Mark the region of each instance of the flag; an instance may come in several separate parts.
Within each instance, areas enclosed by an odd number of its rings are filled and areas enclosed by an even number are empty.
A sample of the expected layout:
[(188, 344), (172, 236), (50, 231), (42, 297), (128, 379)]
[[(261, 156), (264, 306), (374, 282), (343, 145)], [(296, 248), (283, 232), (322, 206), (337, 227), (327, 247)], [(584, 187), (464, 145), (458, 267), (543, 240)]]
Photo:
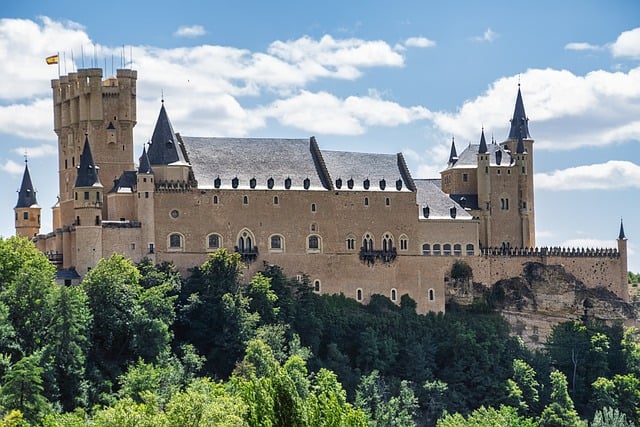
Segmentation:
[(46, 63), (49, 65), (58, 64), (59, 62), (59, 55), (57, 54), (55, 55), (53, 55), (46, 58)]

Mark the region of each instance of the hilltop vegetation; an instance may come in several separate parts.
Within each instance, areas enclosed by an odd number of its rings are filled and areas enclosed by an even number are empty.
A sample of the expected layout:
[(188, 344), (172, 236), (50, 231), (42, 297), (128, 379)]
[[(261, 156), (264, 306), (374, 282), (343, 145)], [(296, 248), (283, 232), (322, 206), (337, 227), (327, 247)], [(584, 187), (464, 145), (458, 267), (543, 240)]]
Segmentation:
[(374, 296), (367, 307), (340, 295), (316, 295), (309, 282), (287, 278), (277, 266), (267, 266), (252, 278), (242, 278), (240, 256), (218, 250), (185, 281), (170, 265), (134, 264), (118, 255), (102, 260), (78, 286), (57, 286), (53, 268), (30, 242), (15, 237), (0, 242), (0, 426), (38, 425), (53, 426), (241, 426), (407, 426), (414, 425), (577, 426), (590, 419), (597, 426), (640, 424), (640, 331), (590, 320), (560, 324), (554, 329), (544, 352), (531, 353), (517, 338), (509, 336), (508, 324), (482, 300), (467, 309), (451, 306), (446, 314), (417, 315), (414, 301), (405, 295), (398, 306), (382, 296)]

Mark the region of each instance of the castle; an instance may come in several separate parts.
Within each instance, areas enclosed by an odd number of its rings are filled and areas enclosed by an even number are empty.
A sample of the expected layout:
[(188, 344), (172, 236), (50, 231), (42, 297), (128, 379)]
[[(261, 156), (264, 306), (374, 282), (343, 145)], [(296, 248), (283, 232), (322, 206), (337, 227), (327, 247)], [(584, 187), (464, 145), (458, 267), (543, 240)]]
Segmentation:
[(452, 140), (450, 158), (439, 179), (413, 179), (402, 155), (322, 150), (316, 139), (279, 139), (192, 137), (175, 133), (163, 101), (150, 143), (143, 148), (137, 167), (134, 163), (133, 129), (136, 124), (136, 70), (118, 69), (115, 77), (103, 79), (102, 69), (82, 69), (52, 81), (55, 131), (58, 137), (59, 202), (53, 207), (53, 232), (39, 235), (40, 213), (27, 164), (15, 209), (17, 234), (31, 238), (58, 268), (58, 280), (68, 284), (79, 281), (100, 259), (117, 252), (137, 262), (149, 257), (154, 262), (172, 261), (182, 272), (205, 261), (209, 253), (222, 248), (239, 253), (247, 266), (247, 277), (260, 270), (265, 263), (280, 265), (289, 276), (308, 275), (316, 293), (342, 293), (365, 304), (373, 294), (384, 294), (397, 304), (404, 293), (416, 300), (418, 312), (444, 312), (453, 263), (461, 259), (473, 269), (473, 281), (488, 284), (521, 274), (524, 263), (561, 264), (589, 287), (605, 287), (627, 301), (627, 243), (621, 223), (616, 249), (537, 248), (535, 239), (533, 163), (534, 141), (531, 137), (519, 87), (507, 140), (486, 142), (483, 129), (478, 144), (470, 144), (459, 156)]

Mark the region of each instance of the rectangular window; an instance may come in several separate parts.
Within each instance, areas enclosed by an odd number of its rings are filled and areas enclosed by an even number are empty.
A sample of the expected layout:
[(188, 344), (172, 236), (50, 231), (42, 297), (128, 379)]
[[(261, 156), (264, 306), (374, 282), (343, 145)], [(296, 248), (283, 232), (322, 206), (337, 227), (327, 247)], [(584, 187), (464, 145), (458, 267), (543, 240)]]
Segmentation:
[(24, 212), (23, 214), (23, 218), (24, 220), (28, 220), (29, 219), (29, 215), (28, 212)]
[(347, 250), (354, 250), (355, 248), (355, 239), (351, 238), (350, 238), (346, 240), (347, 246)]
[(84, 200), (89, 200), (89, 193), (90, 192), (86, 191), (84, 193)]
[(463, 175), (463, 182), (468, 182), (468, 175), (469, 174), (465, 173)]
[(149, 192), (145, 192), (145, 198), (147, 198), (148, 200), (149, 196)]

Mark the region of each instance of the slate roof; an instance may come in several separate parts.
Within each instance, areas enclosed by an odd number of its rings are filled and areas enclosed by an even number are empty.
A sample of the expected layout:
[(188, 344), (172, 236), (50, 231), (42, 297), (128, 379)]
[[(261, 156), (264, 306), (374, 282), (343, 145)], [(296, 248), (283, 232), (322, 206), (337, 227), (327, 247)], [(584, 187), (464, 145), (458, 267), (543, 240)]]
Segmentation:
[[(509, 151), (500, 145), (495, 143), (486, 144), (486, 153), (490, 155), (490, 166), (508, 166), (514, 163)], [(448, 166), (447, 169), (456, 168), (477, 168), (477, 157), (481, 144), (470, 144), (459, 156), (458, 161), (453, 164)]]
[(152, 137), (148, 152), (149, 160), (151, 165), (187, 164), (180, 143), (174, 131), (163, 103), (161, 107), (160, 111)]
[[(369, 191), (382, 191), (380, 181), (384, 180), (385, 191), (398, 191), (396, 185), (397, 180), (402, 180), (401, 191), (411, 191), (410, 188), (413, 184), (407, 181), (412, 180), (410, 176), (404, 176), (400, 164), (404, 162), (400, 154), (385, 154), (332, 151), (322, 151), (322, 156), (325, 164), (333, 183), (334, 188), (338, 189), (336, 183), (338, 179), (342, 179), (341, 191), (349, 190), (358, 191), (365, 190), (365, 180), (369, 180)], [(348, 183), (349, 179), (353, 179), (353, 188), (349, 188)]]
[(77, 176), (75, 184), (75, 187), (103, 187), (98, 176), (98, 170), (93, 159), (88, 139), (88, 136), (85, 135), (85, 141), (77, 171)]
[(626, 240), (626, 238), (624, 230), (622, 218), (620, 224), (620, 229), (619, 233), (618, 240)]
[(291, 181), (291, 189), (303, 189), (305, 179), (309, 179), (309, 190), (325, 190), (317, 167), (312, 154), (310, 140), (306, 139), (235, 138), (180, 136), (187, 152), (196, 179), (200, 188), (215, 188), (215, 179), (220, 178), (220, 188), (227, 189), (233, 188), (232, 181), (238, 179), (238, 189), (251, 189), (251, 180), (255, 178), (255, 189), (268, 189), (268, 179), (273, 178), (273, 189), (285, 189), (285, 181), (288, 177)]
[(456, 207), (456, 220), (470, 220), (474, 218), (460, 206), (457, 202), (453, 200), (445, 193), (441, 189), (441, 180), (437, 179), (416, 179), (414, 180), (417, 191), (416, 200), (419, 211), (419, 218), (424, 219), (422, 207), (429, 207), (429, 219), (451, 219), (450, 208)]
[(124, 171), (120, 177), (115, 180), (113, 189), (109, 192), (129, 193), (134, 191), (132, 190), (136, 187), (137, 181), (137, 172), (133, 171)]
[(148, 154), (146, 150), (146, 146), (143, 147), (143, 152), (139, 160), (139, 165), (138, 172), (141, 173), (145, 174), (149, 174), (153, 172), (151, 167), (149, 158)]
[(513, 117), (511, 120), (511, 124), (508, 139), (515, 140), (521, 137), (524, 139), (530, 139), (531, 137), (529, 133), (528, 126), (528, 119), (526, 115), (520, 88), (519, 86), (517, 96)]
[(15, 208), (21, 208), (38, 207), (38, 205), (36, 197), (36, 193), (33, 187), (28, 166), (25, 160), (25, 168), (22, 181), (21, 186), (18, 192), (18, 200)]

